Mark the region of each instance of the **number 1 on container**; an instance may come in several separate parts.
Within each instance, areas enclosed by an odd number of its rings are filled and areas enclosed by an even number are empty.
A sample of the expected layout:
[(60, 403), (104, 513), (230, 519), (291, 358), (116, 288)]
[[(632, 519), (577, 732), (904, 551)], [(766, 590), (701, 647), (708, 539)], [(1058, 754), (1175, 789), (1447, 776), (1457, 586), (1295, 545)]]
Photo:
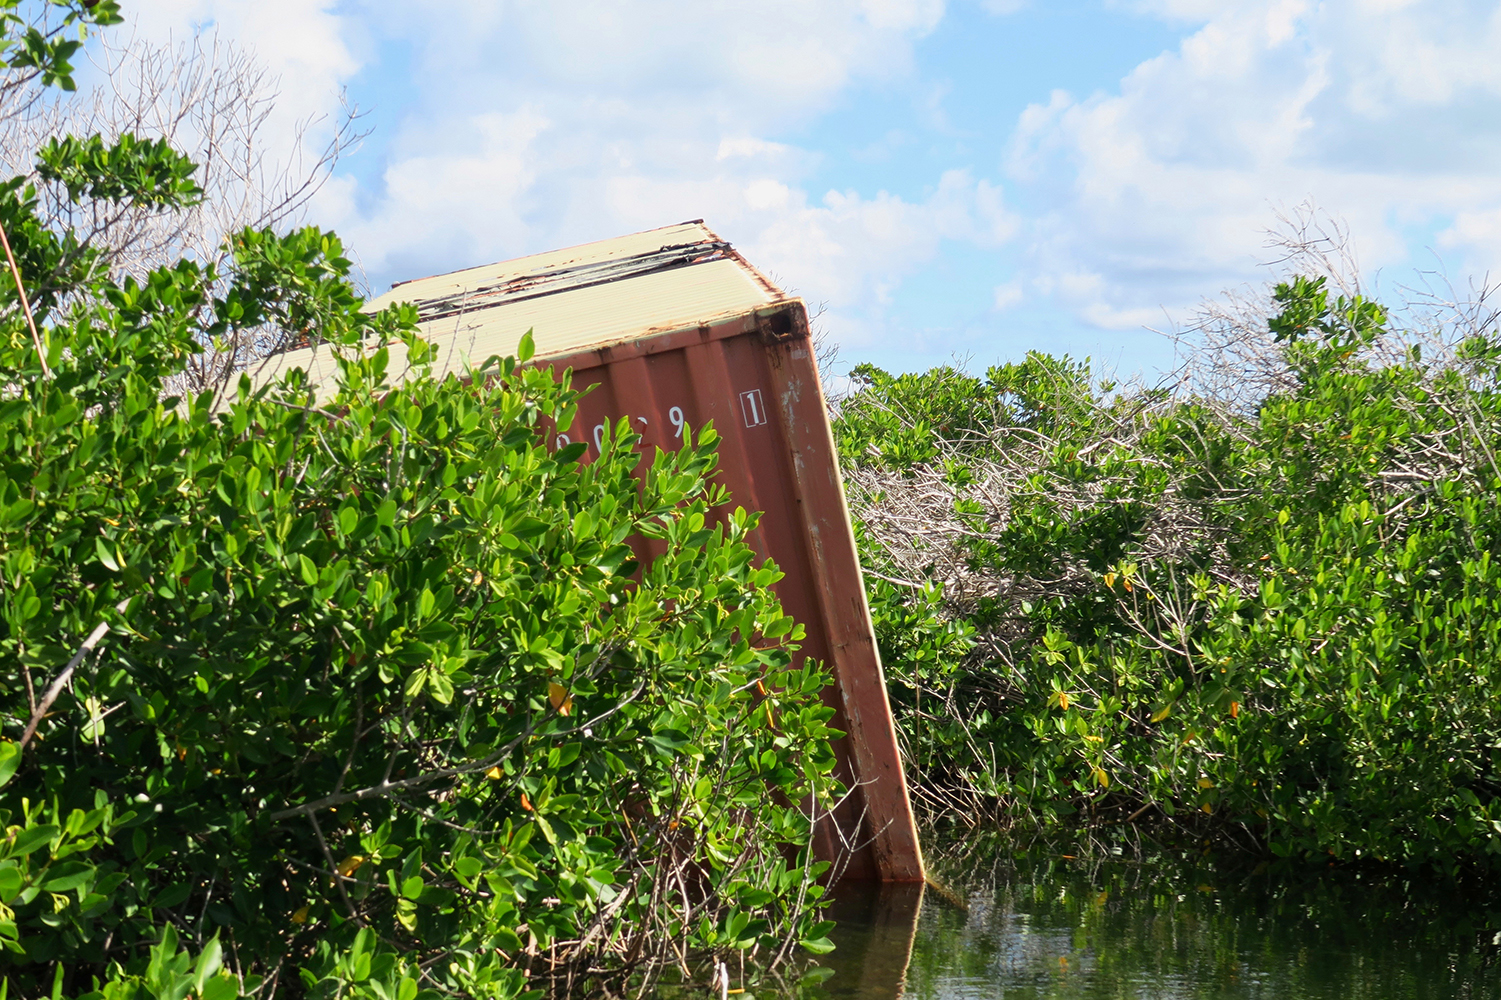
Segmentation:
[(758, 426), (767, 423), (767, 417), (762, 402), (760, 390), (756, 389), (740, 393), (740, 398), (746, 428)]

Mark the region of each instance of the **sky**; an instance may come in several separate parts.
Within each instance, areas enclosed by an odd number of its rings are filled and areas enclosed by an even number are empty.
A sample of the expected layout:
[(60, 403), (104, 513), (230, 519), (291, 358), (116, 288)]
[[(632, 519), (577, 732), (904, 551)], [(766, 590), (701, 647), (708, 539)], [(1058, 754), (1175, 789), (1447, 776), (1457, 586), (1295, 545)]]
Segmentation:
[(699, 218), (811, 307), (846, 365), (869, 361), (895, 372), (959, 361), (975, 370), (1038, 350), (1094, 359), (1097, 367), (1150, 377), (1175, 365), (1169, 331), (1208, 297), (1269, 280), (1267, 233), (1306, 203), (1347, 225), (1364, 274), (1392, 291), (1435, 270), (1460, 287), (1495, 270), (1501, 253), (1501, 4), (1468, 0), (474, 0), (465, 4), (406, 0), (125, 0), (139, 38), (168, 40), (207, 30), (253, 51), (280, 80), (276, 119), (288, 143), (298, 120), (313, 119), (312, 140), (332, 125), (344, 99), (360, 108), (369, 137), (339, 164), (311, 207), (309, 221), (340, 232), (378, 294), (393, 282)]

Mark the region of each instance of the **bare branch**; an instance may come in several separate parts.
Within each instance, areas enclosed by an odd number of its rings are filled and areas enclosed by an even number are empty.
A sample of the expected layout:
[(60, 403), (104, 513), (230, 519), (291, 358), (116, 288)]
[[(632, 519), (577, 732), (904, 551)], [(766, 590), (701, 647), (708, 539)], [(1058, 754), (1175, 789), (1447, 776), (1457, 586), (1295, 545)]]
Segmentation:
[[(109, 622), (101, 621), (89, 635), (65, 667), (48, 687), (41, 700), (33, 711), (19, 743), (19, 748), (24, 749), (35, 733), (37, 726), (73, 675), (77, 667), (88, 654), (92, 652), (99, 642), (109, 630)], [(115, 605), (116, 613), (123, 613), (130, 602), (126, 599)]]

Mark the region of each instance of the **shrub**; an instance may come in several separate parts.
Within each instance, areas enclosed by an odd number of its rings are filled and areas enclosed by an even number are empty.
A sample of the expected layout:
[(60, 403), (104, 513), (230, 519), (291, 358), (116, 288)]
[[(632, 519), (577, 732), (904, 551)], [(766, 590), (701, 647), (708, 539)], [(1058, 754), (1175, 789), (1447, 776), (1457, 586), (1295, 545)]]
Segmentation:
[[(953, 442), (929, 430), (927, 459), (894, 461), (879, 446), (885, 424), (910, 433), (934, 394), (877, 372), (843, 407), (841, 440), (869, 437), (878, 443), (847, 454), (853, 507), (863, 522), (867, 559), (887, 580), (872, 593), (888, 667), (899, 682), (921, 686), (928, 709), (902, 723), (909, 749), (950, 801), (982, 802), (1019, 822), (1100, 829), (1155, 821), (1178, 836), (1210, 833), (1272, 854), (1491, 866), (1501, 859), (1501, 700), (1495, 693), (1501, 606), (1497, 597), (1501, 423), (1501, 338), (1473, 336), (1428, 359), (1389, 328), (1386, 310), (1365, 299), (1332, 298), (1321, 279), (1298, 279), (1277, 287), (1278, 313), (1268, 321), (1286, 377), (1253, 411), (1190, 392), (1106, 392), (1090, 384), (1086, 368), (1033, 356), (1031, 383), (950, 375), (962, 413), (994, 412), (994, 422)], [(974, 651), (955, 645), (940, 672), (888, 637), (944, 631), (974, 628)], [(1020, 395), (1042, 419), (1019, 419), (1001, 403)], [(891, 581), (944, 586), (941, 615), (926, 593)]]
[[(0, 969), (11, 997), (366, 996), (384, 1000), (529, 994), (540, 975), (613, 975), (689, 963), (706, 951), (755, 949), (773, 963), (799, 944), (825, 949), (806, 807), (837, 795), (820, 666), (794, 656), (802, 634), (769, 590), (780, 574), (746, 545), (756, 515), (726, 509), (711, 427), (687, 434), (679, 452), (645, 455), (622, 424), (590, 465), (575, 447), (549, 453), (541, 429), (568, 420), (579, 394), (520, 355), (438, 379), (410, 307), (363, 313), (337, 238), (319, 231), (238, 233), (225, 275), (184, 260), (137, 279), (111, 276), (82, 236), (38, 221), (36, 189), (17, 179), (0, 187), (0, 217), (21, 281), (0, 281), (0, 697), (7, 699), (0, 767)], [(171, 212), (199, 198), (191, 165), (161, 142), (57, 142), (42, 153), (38, 175), (61, 196)], [(336, 357), (336, 382), (316, 397), (301, 372), (258, 389), (245, 377), (229, 397), (166, 398), (163, 391), (207, 341), (268, 326), (297, 334)], [(72, 14), (107, 22), (114, 8), (101, 0)], [(661, 554), (643, 564), (631, 548), (644, 538)]]

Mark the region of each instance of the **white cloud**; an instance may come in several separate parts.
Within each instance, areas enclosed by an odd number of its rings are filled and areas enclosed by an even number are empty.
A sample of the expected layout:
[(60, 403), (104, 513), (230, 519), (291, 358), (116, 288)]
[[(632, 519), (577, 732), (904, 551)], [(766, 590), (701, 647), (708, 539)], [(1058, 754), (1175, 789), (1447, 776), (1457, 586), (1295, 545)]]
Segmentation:
[[(303, 182), (315, 177), (326, 152), (337, 142), (347, 147), (352, 129), (340, 99), (344, 84), (361, 66), (347, 39), (351, 22), (335, 12), (338, 0), (262, 0), (254, 4), (225, 0), (160, 0), (147, 5), (126, 4), (126, 24), (102, 30), (103, 46), (91, 44), (78, 62), (81, 107), (102, 117), (74, 119), (77, 127), (159, 129), (203, 167), (197, 175), (216, 202), (210, 226), (263, 223), (262, 211), (275, 211), (286, 225), (296, 221)], [(199, 235), (211, 247), (223, 235), (210, 228)], [(279, 216), (289, 203), (294, 214)]]
[(748, 136), (721, 139), (716, 157), (720, 161), (741, 157), (757, 157), (767, 159), (782, 159), (795, 154), (793, 148), (783, 144)]
[(830, 325), (846, 343), (874, 335), (897, 287), (948, 239), (992, 247), (1012, 238), (1019, 224), (995, 185), (959, 169), (941, 174), (920, 197), (809, 189), (817, 153), (769, 137), (816, 118), (852, 87), (868, 81), (911, 80), (911, 47), (942, 17), (942, 0), (770, 0), (759, 5), (638, 0), (630, 3), (443, 5), (444, 31), (430, 30), (437, 4), (381, 5), (391, 14), (385, 30), (419, 38), (417, 105), (388, 143), (381, 190), (331, 189), (323, 204), (378, 282), (702, 217), (764, 268), (831, 313)]
[(1176, 311), (1228, 285), (1256, 277), (1257, 233), (1273, 222), (1276, 208), (1309, 199), (1347, 220), (1369, 270), (1413, 263), (1406, 232), (1446, 226), (1439, 243), (1469, 270), (1493, 267), (1501, 239), (1501, 176), (1494, 167), (1501, 152), (1501, 11), (1494, 4), (1454, 0), (1417, 4), (1386, 0), (1218, 0), (1212, 5), (1181, 0), (1135, 4), (1165, 17), (1201, 20), (1179, 48), (1137, 65), (1115, 92), (1080, 99), (1059, 91), (1021, 114), (1007, 160), (1008, 175), (1028, 188), (1029, 202), (1046, 206), (1027, 222), (1030, 281), (1086, 321), (1107, 328), (1162, 321), (1161, 307)]
[(1168, 21), (1180, 22), (1201, 23), (1209, 20), (1224, 7), (1219, 0), (1106, 0), (1106, 6), (1121, 8), (1138, 14), (1158, 17)]
[(1016, 223), (993, 187), (984, 181), (976, 182), (966, 171), (945, 172), (936, 188), (924, 202), (910, 202), (883, 192), (869, 199), (852, 192), (829, 191), (819, 204), (798, 203), (773, 217), (751, 221), (757, 230), (744, 242), (748, 253), (780, 274), (795, 275), (802, 292), (826, 301), (840, 313), (865, 302), (888, 303), (903, 277), (935, 255), (944, 239), (989, 246), (1008, 238)]
[(291, 120), (326, 114), (337, 107), (340, 87), (360, 66), (347, 41), (348, 19), (334, 12), (338, 0), (259, 0), (251, 4), (238, 0), (156, 0), (150, 4), (130, 4), (126, 12), (140, 37), (158, 41), (187, 39), (197, 27), (219, 32), (220, 38), (250, 49), (281, 83), (276, 105)]
[(357, 5), (363, 17), (382, 26), (386, 38), (403, 39), (417, 50), (416, 81), (436, 104), (464, 111), (538, 92), (560, 101), (615, 96), (651, 111), (656, 101), (670, 114), (684, 104), (754, 136), (789, 114), (807, 120), (854, 81), (893, 77), (909, 70), (911, 42), (935, 28), (943, 13), (943, 0), (766, 0), (760, 3), (683, 3), (679, 0), (575, 0), (561, 5), (521, 0), (459, 5), (432, 1), (365, 0)]
[(1001, 16), (1013, 14), (1029, 6), (1029, 0), (980, 0), (981, 6), (988, 12), (994, 15)]
[[(384, 173), (385, 196), (375, 213), (360, 212), (348, 197), (348, 183), (341, 187), (342, 205), (323, 200), (320, 206), (360, 256), (367, 270), (379, 265), (409, 278), (442, 271), (449, 267), (488, 261), (496, 246), (530, 246), (533, 228), (525, 213), (526, 198), (538, 182), (535, 146), (553, 124), (536, 108), (523, 108), (510, 113), (492, 112), (472, 116), (465, 124), (465, 143), (457, 149), (436, 145), (429, 152), (417, 151), (391, 163)], [(428, 261), (443, 261), (445, 266), (429, 267)]]
[[(142, 30), (157, 37), (214, 21), (224, 35), (251, 45), (283, 78), (283, 90), (298, 111), (333, 109), (337, 88), (364, 66), (363, 82), (380, 77), (380, 59), (401, 51), (401, 90), (381, 80), (374, 92), (406, 107), (374, 140), (384, 161), (377, 171), (335, 177), (315, 202), (313, 218), (338, 230), (380, 290), (388, 282), (702, 216), (764, 267), (839, 319), (829, 325), (846, 340), (877, 336), (883, 312), (904, 279), (936, 255), (944, 239), (993, 248), (1013, 238), (1020, 223), (995, 184), (958, 169), (936, 175), (925, 194), (811, 190), (808, 179), (820, 160), (816, 151), (779, 140), (833, 108), (853, 87), (913, 83), (913, 45), (938, 25), (945, 0), (765, 0), (756, 4), (667, 0), (578, 0), (565, 4), (513, 0), (461, 5), (391, 0), (267, 0), (263, 9), (230, 0), (166, 0), (142, 16)], [(1007, 0), (986, 0), (993, 7), (1017, 6)]]
[(993, 293), (993, 307), (998, 312), (1007, 310), (1023, 302), (1025, 298), (1025, 294), (1021, 280), (1013, 280), (995, 287)]
[(1451, 224), (1439, 233), (1436, 241), (1440, 250), (1444, 252), (1456, 252), (1475, 262), (1488, 260), (1490, 264), (1489, 270), (1494, 274), (1501, 262), (1501, 205), (1487, 210), (1462, 211), (1456, 214)]
[[(140, 12), (142, 31), (159, 37), (205, 21), (257, 51), (282, 78), (282, 100), (291, 117), (333, 111), (339, 86), (400, 48), (402, 84), (385, 91), (407, 104), (377, 139), (383, 164), (360, 178), (338, 177), (321, 195), (315, 217), (341, 231), (378, 283), (701, 216), (814, 303), (828, 302), (831, 327), (848, 342), (875, 342), (904, 281), (954, 241), (976, 248), (1025, 247), (1011, 280), (990, 288), (995, 311), (1050, 302), (1088, 324), (1111, 331), (1154, 322), (1225, 286), (1256, 277), (1257, 236), (1280, 207), (1311, 199), (1348, 221), (1368, 269), (1411, 263), (1410, 232), (1428, 232), (1453, 272), (1501, 268), (1501, 6), (1478, 0), (1114, 0), (1112, 5), (1184, 26), (1180, 46), (1139, 64), (1111, 92), (1077, 95), (1058, 89), (1019, 115), (1002, 169), (1023, 198), (1007, 200), (982, 168), (937, 171), (925, 191), (824, 190), (810, 181), (821, 162), (815, 124), (860, 87), (903, 88), (909, 96), (942, 92), (942, 82), (917, 77), (912, 49), (943, 17), (944, 0), (765, 0), (758, 4), (664, 0), (508, 0), (462, 5), (386, 0), (163, 0)], [(908, 124), (850, 157), (863, 163), (918, 157), (925, 136)], [(1025, 0), (968, 0), (1001, 15), (1021, 9)]]

